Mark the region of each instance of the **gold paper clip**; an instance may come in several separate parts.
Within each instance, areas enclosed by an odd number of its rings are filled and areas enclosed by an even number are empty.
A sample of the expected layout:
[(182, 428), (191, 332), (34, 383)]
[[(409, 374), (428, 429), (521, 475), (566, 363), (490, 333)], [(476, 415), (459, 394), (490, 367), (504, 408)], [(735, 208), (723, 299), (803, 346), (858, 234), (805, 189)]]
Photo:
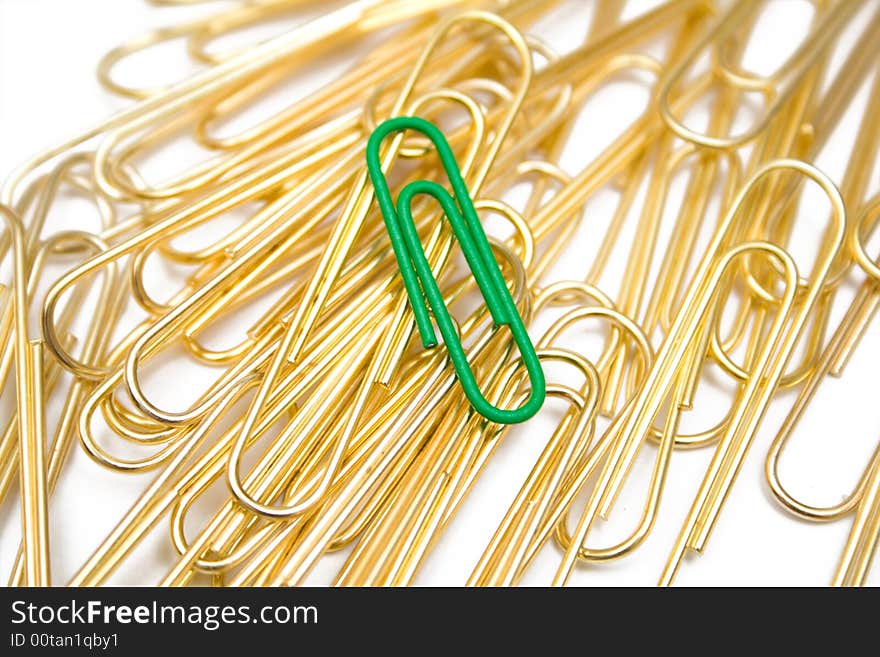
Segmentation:
[(28, 326), (27, 259), (24, 229), (17, 215), (5, 205), (0, 204), (0, 212), (11, 234), (13, 267), (12, 305), (14, 316), (14, 331), (13, 338), (15, 347), (17, 411), (20, 467), (19, 481), (20, 487), (22, 535), (24, 559), (24, 583), (29, 586), (50, 586), (49, 543), (46, 476), (43, 375), (43, 346), (41, 341), (29, 339)]
[(798, 87), (798, 83), (824, 55), (830, 45), (858, 8), (859, 2), (834, 3), (826, 12), (816, 12), (821, 17), (798, 50), (779, 67), (775, 74), (766, 79), (747, 74), (739, 74), (715, 62), (715, 66), (722, 70), (724, 81), (743, 91), (761, 91), (770, 101), (761, 118), (748, 129), (736, 135), (719, 136), (699, 133), (686, 126), (671, 107), (671, 96), (683, 86), (682, 78), (706, 50), (711, 47), (717, 56), (726, 40), (736, 39), (736, 32), (753, 20), (764, 0), (746, 0), (733, 4), (727, 12), (718, 18), (713, 28), (707, 32), (690, 53), (666, 73), (658, 98), (658, 109), (668, 128), (684, 140), (708, 148), (727, 149), (736, 148), (757, 138)]
[[(825, 243), (813, 266), (811, 280), (794, 310), (790, 305), (799, 286), (788, 285), (770, 331), (764, 336), (765, 344), (754, 353), (754, 367), (749, 371), (750, 376), (739, 395), (738, 408), (716, 449), (715, 455), (692, 505), (660, 580), (661, 584), (670, 584), (686, 549), (703, 550), (736, 477), (768, 404), (783, 374), (783, 370), (807, 322), (811, 310), (820, 296), (833, 263), (844, 240), (845, 212), (839, 193), (832, 182), (814, 167), (799, 161), (779, 160), (762, 166), (740, 192), (712, 241), (704, 266), (710, 263), (713, 252), (728, 236), (747, 198), (769, 175), (787, 170), (795, 172), (815, 182), (829, 199), (832, 212), (831, 222), (824, 236)], [(773, 246), (782, 263), (789, 259), (786, 276), (789, 280), (794, 266), (787, 254)], [(740, 226), (733, 233), (741, 232), (745, 226)], [(701, 281), (699, 274), (694, 280)], [(686, 300), (683, 309), (690, 303)]]

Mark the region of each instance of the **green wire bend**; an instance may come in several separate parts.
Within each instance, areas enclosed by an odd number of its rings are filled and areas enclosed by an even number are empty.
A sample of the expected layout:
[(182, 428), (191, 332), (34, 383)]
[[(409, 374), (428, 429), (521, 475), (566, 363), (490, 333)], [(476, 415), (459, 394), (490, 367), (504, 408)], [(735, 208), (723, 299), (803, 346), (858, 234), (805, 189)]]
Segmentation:
[[(442, 132), (432, 122), (416, 117), (397, 117), (383, 121), (369, 137), (366, 154), (368, 170), (400, 270), (424, 348), (436, 347), (437, 343), (428, 308), (434, 317), (465, 395), (474, 409), (488, 420), (503, 424), (514, 424), (528, 420), (537, 413), (545, 401), (546, 387), (542, 366), (487, 239), (451, 148)], [(528, 400), (518, 409), (501, 409), (489, 403), (480, 391), (455, 327), (420, 241), (412, 216), (412, 201), (418, 195), (431, 196), (438, 201), (448, 219), (496, 326), (507, 325), (519, 349), (529, 377), (531, 390)], [(402, 188), (396, 207), (380, 163), (380, 148), (387, 135), (414, 129), (429, 138), (436, 149), (451, 184), (454, 196), (438, 183), (422, 180), (412, 182)]]

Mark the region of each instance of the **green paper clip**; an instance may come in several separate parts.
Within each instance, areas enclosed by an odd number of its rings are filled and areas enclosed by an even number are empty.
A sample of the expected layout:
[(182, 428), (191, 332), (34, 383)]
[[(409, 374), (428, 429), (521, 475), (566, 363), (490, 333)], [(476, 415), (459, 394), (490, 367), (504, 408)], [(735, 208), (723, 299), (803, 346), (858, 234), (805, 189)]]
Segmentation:
[[(432, 348), (438, 345), (427, 306), (430, 306), (464, 393), (474, 409), (482, 416), (495, 423), (510, 424), (522, 422), (534, 416), (543, 404), (546, 394), (545, 379), (541, 364), (492, 251), (450, 146), (441, 131), (433, 123), (417, 117), (397, 117), (385, 121), (376, 128), (370, 137), (366, 152), (367, 166), (406, 289), (424, 347)], [(487, 401), (480, 390), (419, 238), (412, 216), (411, 205), (414, 197), (421, 194), (431, 196), (438, 201), (448, 219), (496, 326), (507, 325), (519, 349), (530, 380), (531, 392), (525, 404), (518, 408), (509, 410), (497, 408)], [(432, 181), (420, 180), (409, 183), (402, 190), (395, 207), (380, 161), (380, 146), (389, 134), (414, 129), (429, 138), (436, 149), (453, 189), (454, 197), (442, 186)]]

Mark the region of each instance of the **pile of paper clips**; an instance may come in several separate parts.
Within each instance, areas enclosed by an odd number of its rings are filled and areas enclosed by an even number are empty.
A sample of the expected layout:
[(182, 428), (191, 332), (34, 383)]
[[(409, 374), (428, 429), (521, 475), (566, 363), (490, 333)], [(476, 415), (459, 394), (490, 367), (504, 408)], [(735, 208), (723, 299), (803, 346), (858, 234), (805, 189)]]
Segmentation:
[[(668, 0), (627, 18), (636, 2), (598, 0), (581, 46), (560, 55), (529, 33), (564, 2), (552, 0), (357, 0), (274, 37), (233, 51), (216, 48), (221, 37), (314, 8), (305, 0), (245, 0), (214, 15), (156, 32), (109, 52), (97, 69), (105, 87), (137, 102), (91, 130), (29, 161), (7, 179), (0, 197), (8, 285), (3, 288), (1, 375), (16, 380), (0, 437), (0, 498), (20, 494), (22, 541), (10, 583), (50, 584), (49, 502), (75, 445), (117, 474), (150, 473), (149, 485), (68, 583), (103, 584), (157, 524), (168, 521), (174, 554), (161, 585), (298, 585), (331, 550), (349, 549), (336, 585), (405, 585), (416, 582), (420, 568), (512, 425), (536, 413), (554, 418), (555, 428), (472, 572), (470, 586), (516, 585), (544, 548), (561, 550), (553, 585), (565, 584), (578, 564), (634, 558), (655, 524), (673, 455), (692, 448), (715, 451), (690, 510), (667, 509), (686, 518), (659, 583), (670, 585), (685, 553), (704, 551), (772, 399), (787, 388), (798, 391), (793, 407), (766, 455), (766, 484), (781, 507), (806, 520), (852, 522), (833, 584), (863, 584), (880, 535), (880, 447), (850, 495), (833, 506), (817, 507), (797, 499), (779, 479), (778, 464), (794, 428), (825, 377), (840, 375), (880, 304), (880, 267), (866, 248), (880, 213), (874, 173), (880, 134), (880, 2), (817, 0), (808, 38), (769, 75), (752, 74), (740, 61), (765, 1)], [(647, 80), (651, 98), (638, 118), (581, 170), (570, 175), (557, 164), (581, 109), (608, 85), (628, 75)], [(200, 71), (166, 87), (141, 89), (119, 82), (117, 63), (159, 43), (182, 38)], [(252, 105), (335, 52), (351, 46), (365, 53), (331, 81), (272, 116), (231, 132)], [(640, 453), (655, 453), (644, 511), (631, 535), (611, 547), (591, 548), (596, 521), (609, 515)], [(842, 179), (833, 182), (812, 164), (860, 89), (871, 91)], [(720, 378), (733, 390), (723, 419), (701, 432), (685, 433), (681, 417), (699, 406), (699, 390)], [(186, 378), (195, 363), (212, 368), (212, 383), (172, 409), (156, 397), (163, 380)], [(47, 229), (57, 199), (72, 196), (90, 201), (98, 228)], [(186, 164), (168, 158), (156, 183), (142, 164), (183, 140), (197, 144), (205, 158)], [(584, 229), (584, 206), (599, 193), (615, 193), (616, 207), (605, 231)], [(576, 281), (551, 274), (560, 258), (583, 252), (582, 235), (598, 247)], [(563, 345), (562, 334), (596, 332), (605, 343), (599, 356)], [(829, 65), (843, 31), (857, 20), (867, 25), (839, 67)], [(471, 199), (474, 213), (499, 223), (486, 254), (467, 219)], [(832, 303), (845, 281), (861, 286), (839, 325), (830, 320)], [(387, 119), (420, 116), (442, 133), (431, 140)], [(151, 289), (150, 270), (177, 272), (178, 289)], [(222, 499), (195, 530), (186, 516), (205, 499)], [(680, 207), (669, 207), (669, 189), (683, 175), (688, 184)], [(803, 211), (819, 216), (821, 236), (798, 224)], [(623, 276), (607, 280), (612, 255), (626, 261)], [(820, 243), (815, 255), (794, 256), (802, 240)], [(67, 271), (51, 281), (43, 273), (53, 261)], [(47, 423), (48, 399), (60, 409)]]

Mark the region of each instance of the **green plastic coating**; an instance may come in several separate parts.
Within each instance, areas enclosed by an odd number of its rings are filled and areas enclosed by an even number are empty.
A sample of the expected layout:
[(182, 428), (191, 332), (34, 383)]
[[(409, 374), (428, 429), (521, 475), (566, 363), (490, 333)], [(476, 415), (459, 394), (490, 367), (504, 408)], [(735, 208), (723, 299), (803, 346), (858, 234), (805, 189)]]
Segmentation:
[[(541, 363), (492, 251), (451, 148), (442, 132), (432, 122), (416, 117), (396, 117), (379, 124), (370, 137), (366, 152), (367, 166), (423, 344), (427, 348), (436, 347), (437, 340), (430, 317), (433, 313), (461, 386), (472, 407), (487, 420), (502, 424), (516, 424), (527, 420), (538, 412), (546, 398), (546, 383)], [(488, 402), (480, 390), (419, 238), (412, 216), (412, 201), (418, 195), (432, 196), (440, 204), (450, 224), (496, 326), (507, 325), (528, 372), (531, 389), (529, 398), (520, 408), (503, 410)], [(380, 148), (387, 135), (407, 130), (418, 131), (431, 140), (446, 171), (454, 196), (442, 186), (432, 181), (420, 180), (409, 183), (403, 188), (395, 205), (380, 162)]]

